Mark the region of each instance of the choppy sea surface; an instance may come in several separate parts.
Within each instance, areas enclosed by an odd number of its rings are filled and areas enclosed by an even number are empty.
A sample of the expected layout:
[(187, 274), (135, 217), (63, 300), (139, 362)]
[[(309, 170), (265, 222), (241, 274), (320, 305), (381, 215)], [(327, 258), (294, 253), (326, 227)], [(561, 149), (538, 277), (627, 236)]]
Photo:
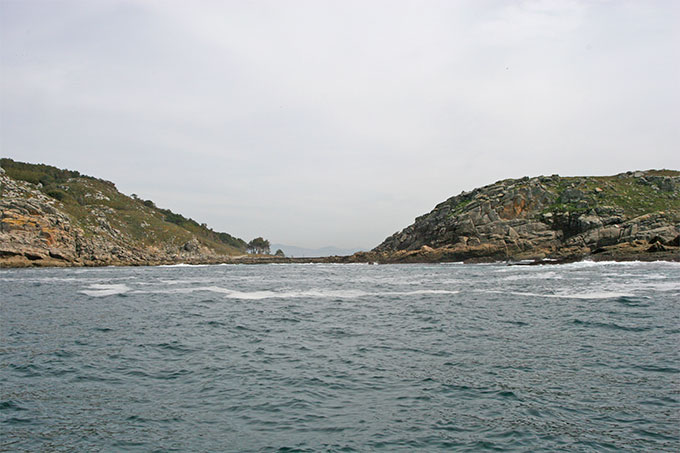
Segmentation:
[(669, 263), (584, 263), (550, 266), (460, 265), (245, 265), (1, 270), (0, 280), (0, 451), (14, 451), (611, 451), (680, 451), (680, 265)]

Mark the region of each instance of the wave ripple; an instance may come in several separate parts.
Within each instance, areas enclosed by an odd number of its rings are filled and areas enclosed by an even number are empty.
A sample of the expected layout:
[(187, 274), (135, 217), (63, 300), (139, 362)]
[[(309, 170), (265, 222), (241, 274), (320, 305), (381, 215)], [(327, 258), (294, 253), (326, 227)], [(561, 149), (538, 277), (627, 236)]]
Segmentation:
[(241, 266), (185, 266), (146, 268), (56, 269), (0, 270), (0, 388), (0, 450), (15, 451), (531, 451), (680, 451), (680, 401), (678, 397), (680, 310), (677, 300), (680, 266), (663, 263), (576, 263), (562, 266), (438, 265), (365, 266), (319, 265)]

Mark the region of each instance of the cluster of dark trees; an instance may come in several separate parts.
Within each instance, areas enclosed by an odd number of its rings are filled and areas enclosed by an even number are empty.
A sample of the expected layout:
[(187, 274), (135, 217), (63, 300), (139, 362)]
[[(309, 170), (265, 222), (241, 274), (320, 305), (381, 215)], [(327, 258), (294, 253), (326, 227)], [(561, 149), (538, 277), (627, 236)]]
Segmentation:
[[(258, 237), (250, 241), (247, 246), (247, 252), (255, 254), (271, 254), (270, 247), (270, 242), (262, 237)], [(280, 248), (275, 252), (275, 256), (283, 257), (285, 256), (284, 252)]]
[(269, 240), (263, 239), (261, 236), (250, 241), (247, 245), (247, 252), (255, 254), (270, 254), (270, 244)]

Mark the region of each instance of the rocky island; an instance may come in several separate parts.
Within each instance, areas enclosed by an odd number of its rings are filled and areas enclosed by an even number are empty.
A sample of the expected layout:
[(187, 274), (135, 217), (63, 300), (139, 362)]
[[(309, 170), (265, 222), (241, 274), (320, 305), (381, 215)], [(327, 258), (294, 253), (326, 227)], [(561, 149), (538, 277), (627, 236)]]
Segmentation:
[(159, 208), (151, 201), (121, 194), (111, 182), (42, 164), (30, 164), (0, 158), (0, 267), (53, 266), (149, 265), (187, 263), (339, 262), (399, 263), (464, 261), (469, 262), (489, 262), (500, 261), (542, 263), (581, 260), (680, 260), (680, 172), (672, 170), (654, 170), (629, 172), (611, 176), (572, 177), (548, 176), (504, 180), (452, 197), (436, 206), (431, 212), (415, 219), (413, 224), (389, 237), (373, 250), (342, 257), (296, 258), (248, 255), (246, 242), (227, 233), (213, 231), (205, 225), (166, 209)]
[(415, 219), (413, 224), (389, 237), (372, 251), (357, 254), (354, 259), (377, 262), (432, 262), (455, 261), (481, 262), (498, 261), (563, 262), (583, 259), (604, 260), (680, 260), (680, 172), (671, 170), (650, 170), (624, 173), (612, 176), (574, 177), (546, 176), (503, 180), (453, 197), (439, 204), (429, 213)]

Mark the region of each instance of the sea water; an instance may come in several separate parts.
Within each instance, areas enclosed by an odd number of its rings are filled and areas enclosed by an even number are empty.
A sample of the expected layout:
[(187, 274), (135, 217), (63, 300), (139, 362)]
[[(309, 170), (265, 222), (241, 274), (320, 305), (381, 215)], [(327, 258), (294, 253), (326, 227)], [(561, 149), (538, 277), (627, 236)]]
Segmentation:
[(242, 265), (0, 270), (0, 451), (306, 451), (680, 451), (680, 265), (669, 263), (581, 263), (546, 266), (467, 265)]

